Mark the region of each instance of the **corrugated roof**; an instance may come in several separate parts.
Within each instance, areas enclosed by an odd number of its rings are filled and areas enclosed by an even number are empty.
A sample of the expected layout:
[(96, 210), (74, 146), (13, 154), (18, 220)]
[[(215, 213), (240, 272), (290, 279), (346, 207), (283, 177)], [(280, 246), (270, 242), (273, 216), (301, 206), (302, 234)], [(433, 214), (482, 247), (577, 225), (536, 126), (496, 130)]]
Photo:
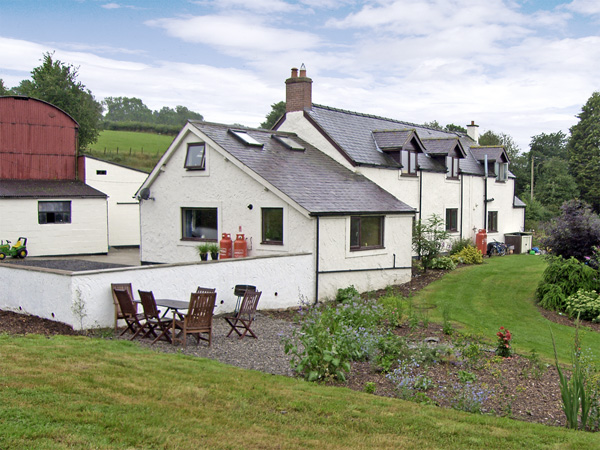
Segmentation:
[(106, 199), (107, 195), (87, 185), (80, 181), (65, 181), (43, 180), (0, 180), (0, 198), (91, 198), (96, 197)]
[[(373, 135), (373, 131), (401, 131), (407, 129), (414, 129), (421, 140), (436, 138), (452, 138), (459, 139), (467, 155), (459, 161), (460, 170), (464, 173), (483, 176), (484, 172), (482, 167), (472, 155), (469, 148), (476, 143), (465, 135), (443, 131), (415, 124), (377, 116), (364, 114), (313, 104), (312, 109), (306, 109), (305, 113), (320, 126), (323, 131), (358, 165), (371, 165), (389, 167), (398, 167), (397, 163), (383, 153), (377, 150)], [(425, 170), (440, 171), (441, 164), (434, 162), (430, 164), (430, 159), (419, 158), (419, 165)]]
[[(189, 121), (193, 126), (206, 135), (223, 149), (312, 214), (317, 215), (360, 213), (411, 213), (415, 210), (360, 174), (347, 169), (294, 134), (254, 129), (244, 129), (251, 137), (264, 145), (260, 147), (246, 145), (227, 131), (240, 128), (231, 126), (200, 121)], [(303, 151), (291, 150), (271, 135), (287, 137), (291, 137), (306, 149)]]

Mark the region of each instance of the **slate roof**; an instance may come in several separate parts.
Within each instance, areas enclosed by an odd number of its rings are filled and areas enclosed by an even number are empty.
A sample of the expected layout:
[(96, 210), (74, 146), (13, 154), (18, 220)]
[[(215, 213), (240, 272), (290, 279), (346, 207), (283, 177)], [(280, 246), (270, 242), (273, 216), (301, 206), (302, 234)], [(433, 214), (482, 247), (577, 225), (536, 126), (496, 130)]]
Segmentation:
[(381, 150), (394, 149), (402, 149), (414, 135), (414, 129), (404, 129), (402, 130), (372, 131), (373, 137), (377, 145)]
[(0, 198), (95, 198), (106, 198), (107, 195), (79, 181), (59, 180), (0, 180)]
[(488, 161), (492, 162), (504, 160), (508, 160), (506, 153), (503, 147), (499, 146), (475, 146), (471, 148), (471, 150), (475, 158), (479, 161), (483, 161), (486, 153), (488, 157)]
[(513, 206), (516, 207), (525, 208), (526, 206), (526, 204), (520, 199), (516, 196), (514, 196), (513, 202)]
[[(413, 213), (415, 210), (362, 175), (347, 169), (294, 134), (281, 132), (243, 128), (228, 125), (209, 123), (201, 121), (190, 121), (190, 124), (207, 136), (235, 158), (304, 208), (312, 215), (322, 215), (370, 213), (385, 213), (390, 214)], [(258, 142), (263, 143), (262, 147), (246, 145), (230, 133), (229, 129), (245, 131)], [(274, 135), (289, 137), (306, 149), (304, 151), (292, 150), (273, 137)]]
[[(311, 109), (306, 109), (305, 114), (314, 122), (358, 165), (394, 167), (399, 165), (382, 152), (377, 149), (372, 133), (376, 131), (394, 130), (399, 131), (410, 129), (415, 130), (421, 140), (440, 138), (452, 138), (459, 139), (466, 153), (466, 158), (460, 159), (459, 164), (460, 171), (467, 174), (483, 176), (484, 172), (482, 165), (475, 159), (470, 151), (470, 147), (477, 144), (464, 134), (443, 131), (415, 124), (377, 116), (364, 114), (313, 104)], [(424, 170), (441, 171), (442, 164), (429, 158), (419, 158), (419, 166)]]
[(449, 152), (453, 150), (459, 145), (459, 152), (464, 153), (458, 137), (449, 137), (445, 138), (433, 138), (421, 139), (426, 149), (426, 152), (431, 155), (442, 156), (447, 156)]

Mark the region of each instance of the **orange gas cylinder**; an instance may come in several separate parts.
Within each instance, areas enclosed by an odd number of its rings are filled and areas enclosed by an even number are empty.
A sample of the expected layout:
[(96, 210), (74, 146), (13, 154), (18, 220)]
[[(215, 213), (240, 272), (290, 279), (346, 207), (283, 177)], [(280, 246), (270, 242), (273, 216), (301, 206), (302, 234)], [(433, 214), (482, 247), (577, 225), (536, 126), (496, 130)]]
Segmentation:
[(244, 237), (244, 234), (236, 234), (236, 239), (233, 244), (233, 257), (235, 258), (239, 258), (246, 257), (247, 255), (247, 244)]
[(476, 247), (481, 251), (482, 255), (486, 255), (487, 251), (487, 235), (486, 230), (482, 229), (480, 229), (476, 235)]
[(219, 244), (220, 246), (219, 259), (227, 259), (232, 258), (233, 254), (232, 245), (231, 235), (228, 233), (222, 233), (222, 238)]

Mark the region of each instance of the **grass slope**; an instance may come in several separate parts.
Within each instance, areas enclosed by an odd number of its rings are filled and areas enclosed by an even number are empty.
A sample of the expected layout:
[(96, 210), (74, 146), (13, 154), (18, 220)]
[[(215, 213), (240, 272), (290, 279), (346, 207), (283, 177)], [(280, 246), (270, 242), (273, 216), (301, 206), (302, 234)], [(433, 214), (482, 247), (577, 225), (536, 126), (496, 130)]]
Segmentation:
[[(440, 321), (444, 303), (450, 304), (450, 318), (465, 332), (480, 334), (495, 344), (500, 325), (508, 328), (513, 335), (512, 346), (518, 353), (527, 354), (534, 348), (544, 358), (549, 361), (554, 359), (550, 330), (550, 326), (556, 338), (559, 357), (563, 363), (570, 361), (570, 345), (573, 341), (574, 328), (551, 323), (540, 314), (535, 303), (534, 294), (546, 265), (545, 261), (542, 257), (527, 255), (511, 255), (488, 259), (481, 265), (464, 267), (449, 273), (440, 280), (430, 285), (415, 296), (415, 302), (436, 305), (431, 318), (436, 321)], [(600, 333), (582, 330), (580, 334), (585, 348), (600, 349)], [(599, 355), (594, 355), (593, 361), (600, 363)]]
[(79, 337), (9, 336), (0, 337), (0, 448), (21, 449), (197, 449), (417, 449), (588, 449), (597, 448), (597, 435), (492, 417), (470, 414), (356, 392), (343, 388), (327, 387), (294, 379), (234, 368), (214, 361), (173, 354), (163, 354), (140, 348), (135, 343)]
[(130, 167), (150, 172), (173, 141), (173, 136), (150, 133), (107, 130), (102, 130), (100, 134), (98, 141), (90, 146), (84, 153), (104, 160), (121, 164)]

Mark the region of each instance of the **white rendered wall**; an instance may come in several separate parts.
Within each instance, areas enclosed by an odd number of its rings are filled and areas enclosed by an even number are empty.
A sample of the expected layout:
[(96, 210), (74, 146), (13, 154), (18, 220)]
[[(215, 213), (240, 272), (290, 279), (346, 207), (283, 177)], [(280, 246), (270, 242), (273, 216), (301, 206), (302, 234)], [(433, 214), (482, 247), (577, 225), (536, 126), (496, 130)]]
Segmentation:
[[(166, 262), (199, 261), (196, 247), (203, 242), (182, 240), (182, 217), (181, 208), (199, 208), (206, 207), (217, 208), (219, 241), (223, 233), (231, 233), (233, 241), (241, 230), (248, 244), (248, 256), (310, 252), (314, 251), (314, 220), (303, 214), (262, 185), (207, 144), (206, 171), (188, 171), (183, 167), (188, 142), (199, 142), (199, 138), (189, 133), (182, 141), (162, 173), (156, 179), (150, 188), (153, 200), (142, 201), (141, 208), (142, 262)], [(284, 216), (284, 245), (261, 245), (261, 211), (262, 207), (282, 207)]]
[(89, 198), (85, 199), (77, 198), (51, 198), (46, 200), (71, 202), (71, 223), (43, 224), (38, 224), (38, 199), (5, 199), (1, 201), (3, 211), (8, 212), (0, 215), (0, 239), (11, 240), (14, 245), (19, 236), (28, 237), (27, 249), (30, 256), (43, 256), (108, 253), (107, 224), (107, 203), (105, 198)]
[[(189, 301), (190, 295), (199, 285), (216, 288), (217, 294), (216, 314), (231, 312), (235, 306), (237, 298), (232, 291), (236, 284), (254, 284), (262, 293), (258, 309), (279, 309), (299, 306), (300, 299), (313, 303), (315, 299), (315, 281), (314, 260), (311, 254), (295, 255), (290, 256), (228, 260), (197, 263), (134, 267), (75, 273), (6, 264), (0, 264), (0, 309), (26, 313), (66, 323), (77, 329), (112, 327), (114, 323), (114, 308), (110, 287), (111, 283), (132, 283), (135, 298), (140, 298), (136, 290), (152, 290), (157, 298), (168, 298)], [(80, 302), (83, 314), (75, 313)]]
[[(110, 246), (140, 246), (139, 201), (133, 197), (148, 175), (146, 173), (91, 158), (85, 157), (85, 182), (90, 186), (108, 195), (108, 229)], [(99, 171), (106, 171), (104, 175), (96, 173)]]

